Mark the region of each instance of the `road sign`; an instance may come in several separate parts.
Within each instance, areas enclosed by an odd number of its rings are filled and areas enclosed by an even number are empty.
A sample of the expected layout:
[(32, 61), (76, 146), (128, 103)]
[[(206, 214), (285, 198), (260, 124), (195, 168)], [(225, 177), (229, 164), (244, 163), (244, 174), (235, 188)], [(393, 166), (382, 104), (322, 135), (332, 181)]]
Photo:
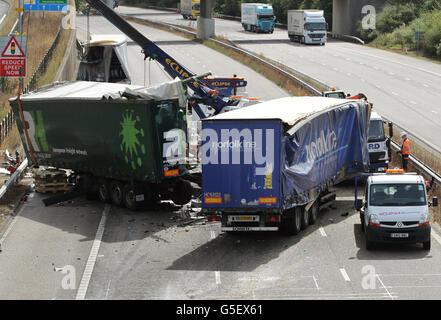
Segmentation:
[(26, 57), (25, 53), (26, 43), (26, 37), (20, 37), (20, 42), (13, 36), (9, 37), (0, 37), (0, 48), (1, 52), (0, 59), (0, 77), (26, 77)]
[(26, 11), (58, 11), (67, 12), (68, 6), (68, 0), (25, 0), (23, 7)]

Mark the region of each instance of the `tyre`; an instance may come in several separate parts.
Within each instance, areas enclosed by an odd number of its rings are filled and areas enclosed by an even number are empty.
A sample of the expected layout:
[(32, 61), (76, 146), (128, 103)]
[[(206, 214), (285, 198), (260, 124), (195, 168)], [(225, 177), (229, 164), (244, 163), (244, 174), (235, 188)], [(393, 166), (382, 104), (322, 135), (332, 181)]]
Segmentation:
[(316, 223), (318, 216), (319, 210), (319, 206), (317, 200), (312, 206), (309, 211), (309, 223), (310, 225), (314, 225)]
[(114, 205), (123, 207), (123, 186), (121, 182), (115, 180), (111, 182), (110, 187), (110, 193), (111, 201)]
[(374, 244), (373, 242), (366, 239), (366, 245), (365, 243), (366, 247), (366, 250), (372, 250), (374, 248)]
[(141, 202), (142, 201), (136, 201), (136, 189), (134, 184), (130, 183), (126, 183), (123, 188), (123, 200), (124, 206), (130, 210), (135, 211), (139, 209)]
[(176, 184), (171, 195), (171, 199), (174, 203), (178, 205), (182, 205), (186, 204), (191, 200), (192, 194), (192, 189), (191, 185), (188, 181), (179, 179)]
[(108, 203), (111, 201), (110, 194), (110, 187), (108, 181), (104, 179), (100, 179), (98, 182), (98, 197), (100, 201), (104, 203)]
[(251, 32), (255, 33), (256, 31), (256, 29), (254, 25), (252, 25), (251, 28)]
[(304, 230), (309, 226), (309, 211), (304, 209), (306, 208), (305, 207), (301, 207), (301, 214), (300, 212), (301, 218), (301, 229)]
[(431, 249), (431, 242), (429, 238), (429, 241), (425, 242), (423, 242), (423, 249), (428, 251), (429, 250)]
[(290, 235), (296, 235), (300, 232), (301, 228), (301, 221), (302, 219), (301, 214), (301, 210), (299, 210), (299, 206), (295, 208), (290, 210), (286, 213), (287, 215), (284, 221), (284, 228), (287, 234)]
[(360, 214), (361, 230), (364, 234), (365, 231), (364, 216), (361, 214)]

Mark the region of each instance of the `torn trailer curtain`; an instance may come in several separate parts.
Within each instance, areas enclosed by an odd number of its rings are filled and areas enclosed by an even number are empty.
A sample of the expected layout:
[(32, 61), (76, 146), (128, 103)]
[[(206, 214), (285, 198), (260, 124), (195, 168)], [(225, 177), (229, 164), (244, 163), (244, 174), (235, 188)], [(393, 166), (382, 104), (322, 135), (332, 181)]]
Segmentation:
[(370, 108), (368, 104), (358, 100), (347, 100), (317, 97), (293, 97), (274, 100), (222, 114), (203, 120), (202, 152), (203, 196), (203, 207), (210, 208), (278, 208), (283, 210), (298, 205), (303, 205), (316, 198), (321, 191), (356, 172), (365, 171), (369, 163), (367, 144), (367, 130)]

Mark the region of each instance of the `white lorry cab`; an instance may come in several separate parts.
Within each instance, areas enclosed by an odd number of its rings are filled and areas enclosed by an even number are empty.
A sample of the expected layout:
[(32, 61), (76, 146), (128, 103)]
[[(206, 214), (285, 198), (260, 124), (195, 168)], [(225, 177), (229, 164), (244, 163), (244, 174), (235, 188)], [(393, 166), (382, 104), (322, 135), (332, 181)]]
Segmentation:
[(386, 173), (375, 173), (367, 179), (365, 188), (364, 199), (356, 199), (356, 208), (360, 213), (361, 226), (366, 238), (366, 250), (372, 250), (374, 243), (422, 243), (425, 250), (430, 250), (431, 242), (431, 229), (429, 217), (429, 206), (438, 206), (438, 200), (435, 196), (431, 202), (428, 201), (425, 182), (422, 176), (412, 173), (406, 173), (402, 170), (395, 169), (393, 170), (387, 170)]

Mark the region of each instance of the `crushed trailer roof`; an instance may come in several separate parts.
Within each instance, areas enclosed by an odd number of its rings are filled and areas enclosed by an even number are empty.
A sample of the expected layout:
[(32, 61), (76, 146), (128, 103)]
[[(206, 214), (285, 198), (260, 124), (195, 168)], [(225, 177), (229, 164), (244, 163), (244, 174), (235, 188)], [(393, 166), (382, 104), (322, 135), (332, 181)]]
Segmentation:
[[(96, 101), (106, 99), (126, 99), (122, 94), (128, 94), (132, 97), (144, 100), (163, 100), (176, 99), (185, 100), (185, 95), (181, 81), (175, 79), (169, 82), (162, 83), (151, 87), (145, 87), (137, 85), (131, 85), (115, 83), (84, 81), (80, 81), (56, 83), (42, 87), (37, 90), (20, 96), (21, 101), (39, 101), (62, 100), (75, 100)], [(8, 100), (12, 101), (18, 99), (15, 97)]]
[(350, 103), (359, 102), (358, 100), (350, 100), (321, 97), (288, 97), (273, 100), (220, 114), (204, 120), (258, 120), (279, 119), (289, 126), (293, 126), (300, 121), (315, 115), (339, 106), (346, 105)]

